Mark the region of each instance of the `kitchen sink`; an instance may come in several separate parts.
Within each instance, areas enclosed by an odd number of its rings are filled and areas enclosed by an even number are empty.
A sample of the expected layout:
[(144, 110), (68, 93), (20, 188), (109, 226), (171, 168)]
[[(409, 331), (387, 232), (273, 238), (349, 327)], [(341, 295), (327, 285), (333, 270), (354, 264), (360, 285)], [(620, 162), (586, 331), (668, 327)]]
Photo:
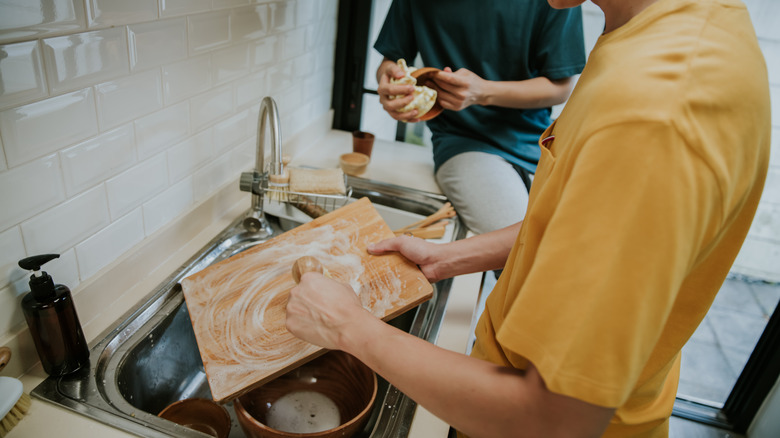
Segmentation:
[[(91, 367), (66, 377), (48, 378), (31, 392), (34, 396), (134, 434), (149, 437), (202, 437), (207, 436), (156, 416), (161, 410), (175, 401), (192, 397), (212, 398), (182, 292), (179, 280), (268, 239), (266, 235), (247, 231), (240, 217), (156, 288), (138, 305), (102, 334), (90, 349)], [(368, 197), (393, 230), (436, 212), (447, 201), (443, 196), (363, 179), (350, 177), (348, 183), (352, 188), (352, 199)], [(357, 437), (404, 437), (408, 435), (416, 406), (415, 402), (380, 378), (379, 392), (368, 423)], [(388, 322), (394, 326), (430, 342), (436, 341), (443, 318), (452, 281), (444, 280), (434, 284), (434, 297)], [(268, 214), (267, 218), (275, 236), (300, 224), (293, 218)], [(436, 240), (445, 242), (464, 238), (466, 230), (457, 219), (451, 222), (444, 237)], [(225, 403), (232, 418), (231, 437), (244, 437), (243, 432), (237, 422), (231, 403)]]

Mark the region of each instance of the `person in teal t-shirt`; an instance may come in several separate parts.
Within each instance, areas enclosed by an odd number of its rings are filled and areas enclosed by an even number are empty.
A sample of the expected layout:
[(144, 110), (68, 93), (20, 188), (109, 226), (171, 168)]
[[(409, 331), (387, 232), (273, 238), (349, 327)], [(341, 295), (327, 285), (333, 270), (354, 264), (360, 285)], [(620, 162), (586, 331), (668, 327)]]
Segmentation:
[[(390, 84), (390, 79), (403, 77), (403, 70), (395, 63), (402, 58), (411, 64), (419, 53), (424, 66), (444, 69), (436, 78), (440, 104), (446, 109), (440, 116), (426, 122), (432, 133), (434, 169), (437, 182), (444, 193), (452, 202), (464, 223), (477, 234), (505, 227), (524, 219), (530, 175), (534, 173), (540, 152), (538, 145), (539, 136), (551, 122), (551, 106), (565, 102), (575, 82), (573, 77), (581, 72), (586, 59), (582, 34), (581, 8), (554, 10), (543, 0), (430, 0), (426, 1), (394, 0), (373, 48), (385, 57), (377, 72), (378, 91), (383, 108), (397, 121), (416, 122), (417, 109), (403, 113), (397, 111), (411, 101), (413, 88), (409, 85)], [(390, 99), (398, 95), (408, 95), (404, 98)]]

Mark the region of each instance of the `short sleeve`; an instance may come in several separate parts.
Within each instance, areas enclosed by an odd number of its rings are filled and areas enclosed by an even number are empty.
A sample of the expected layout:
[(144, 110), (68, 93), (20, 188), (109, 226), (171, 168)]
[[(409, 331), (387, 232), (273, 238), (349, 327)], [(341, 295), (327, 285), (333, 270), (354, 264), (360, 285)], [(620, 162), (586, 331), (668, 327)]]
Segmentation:
[(417, 55), (418, 49), (414, 32), (413, 21), (409, 0), (394, 0), (391, 5), (382, 27), (375, 43), (374, 48), (381, 54), (389, 59), (394, 60), (405, 58), (410, 64)]
[(540, 75), (554, 80), (573, 76), (581, 73), (586, 61), (584, 42), (582, 18), (582, 12), (580, 7), (561, 10), (552, 9), (546, 5), (545, 13), (541, 14), (537, 23), (540, 29), (534, 39), (533, 45), (535, 49), (530, 52), (534, 54), (533, 65)]
[[(706, 244), (706, 234), (721, 217), (720, 195), (712, 174), (702, 161), (684, 142), (675, 128), (663, 123), (635, 122), (607, 128), (589, 138), (574, 160), (555, 163), (548, 178), (567, 181), (560, 185), (545, 184), (538, 196), (545, 197), (544, 190), (555, 190), (557, 202), (549, 206), (550, 212), (531, 267), (497, 334), (497, 339), (503, 348), (527, 359), (536, 366), (550, 390), (602, 406), (619, 407), (627, 400), (656, 348), (665, 348), (659, 343), (676, 303), (681, 286)], [(527, 217), (526, 222), (534, 223), (535, 217)]]

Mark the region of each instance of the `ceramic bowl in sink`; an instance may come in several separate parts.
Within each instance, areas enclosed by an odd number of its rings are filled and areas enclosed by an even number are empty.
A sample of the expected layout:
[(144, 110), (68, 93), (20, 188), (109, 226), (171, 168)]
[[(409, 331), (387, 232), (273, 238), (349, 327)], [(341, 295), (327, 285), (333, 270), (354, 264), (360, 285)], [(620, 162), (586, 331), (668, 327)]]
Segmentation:
[(178, 401), (168, 406), (158, 414), (160, 417), (217, 438), (227, 438), (229, 434), (231, 426), (231, 420), (228, 411), (222, 406), (211, 400), (200, 398), (191, 398)]
[(373, 371), (351, 355), (338, 351), (332, 351), (304, 365), (237, 398), (233, 404), (239, 423), (247, 436), (254, 438), (282, 438), (301, 437), (314, 438), (349, 437), (362, 429), (368, 419), (377, 394), (377, 377)]

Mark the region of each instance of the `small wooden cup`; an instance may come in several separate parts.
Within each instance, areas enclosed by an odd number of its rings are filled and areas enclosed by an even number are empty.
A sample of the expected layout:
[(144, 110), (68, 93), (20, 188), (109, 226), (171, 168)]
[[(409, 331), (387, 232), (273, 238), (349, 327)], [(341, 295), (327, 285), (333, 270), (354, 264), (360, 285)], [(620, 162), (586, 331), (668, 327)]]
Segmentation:
[(353, 131), (352, 135), (353, 139), (353, 152), (361, 153), (366, 155), (370, 158), (372, 151), (375, 138), (374, 134), (368, 132), (360, 131)]
[(178, 401), (168, 406), (159, 413), (158, 416), (186, 427), (212, 436), (218, 438), (228, 438), (231, 426), (231, 422), (230, 415), (224, 407), (211, 400), (199, 398), (192, 398)]
[(364, 154), (356, 152), (347, 153), (340, 156), (340, 165), (345, 174), (353, 176), (357, 176), (361, 175), (365, 172), (370, 160), (368, 156)]

